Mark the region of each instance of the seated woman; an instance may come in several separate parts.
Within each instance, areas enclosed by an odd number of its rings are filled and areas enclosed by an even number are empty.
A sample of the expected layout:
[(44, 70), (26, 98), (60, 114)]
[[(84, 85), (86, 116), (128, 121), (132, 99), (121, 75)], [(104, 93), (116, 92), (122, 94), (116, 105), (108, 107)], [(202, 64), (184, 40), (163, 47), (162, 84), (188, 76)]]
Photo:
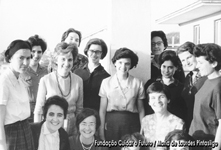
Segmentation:
[[(171, 98), (170, 92), (167, 86), (160, 82), (154, 82), (149, 86), (147, 90), (147, 94), (149, 98), (149, 104), (154, 111), (154, 114), (149, 115), (145, 116), (142, 120), (141, 129), (141, 134), (145, 136), (147, 142), (151, 142), (160, 141), (164, 142), (164, 140), (167, 134), (175, 129), (179, 129), (182, 130), (183, 128), (184, 122), (179, 118), (168, 111), (167, 107), (170, 102), (170, 98)], [(157, 147), (150, 147), (150, 149), (156, 149), (156, 148)], [(161, 148), (157, 148), (158, 149), (160, 149)]]
[(128, 134), (124, 135), (121, 139), (122, 143), (125, 143), (125, 146), (122, 147), (121, 150), (146, 150), (150, 149), (146, 146), (145, 145), (145, 138), (138, 132), (134, 132), (136, 133)]
[(142, 81), (136, 78), (129, 74), (130, 69), (136, 66), (138, 62), (138, 56), (131, 50), (127, 48), (119, 48), (115, 53), (112, 61), (116, 68), (116, 74), (103, 80), (101, 86), (99, 94), (101, 97), (100, 108), (101, 126), (100, 131), (100, 135), (101, 139), (112, 140), (116, 140), (116, 141), (120, 140), (123, 135), (141, 131), (140, 130), (140, 125), (141, 121), (144, 116), (143, 99), (145, 99), (145, 94), (143, 85)]
[[(193, 150), (196, 144), (194, 139), (187, 133), (182, 130), (176, 130), (178, 129), (174, 130), (168, 133), (165, 139), (166, 142), (170, 143), (170, 146), (167, 147), (167, 150)], [(185, 145), (187, 144), (187, 141), (189, 145)]]
[[(174, 78), (174, 75), (176, 71), (179, 67), (180, 65), (180, 61), (178, 57), (174, 51), (170, 50), (165, 50), (167, 51), (162, 52), (159, 58), (160, 68), (162, 77), (156, 79), (154, 78), (149, 79), (145, 85), (145, 90), (151, 83), (156, 82), (160, 82), (167, 86), (171, 94), (170, 103), (168, 109), (170, 112), (171, 113), (186, 121), (187, 108), (184, 100), (181, 95), (184, 85), (178, 81), (178, 80)], [(153, 113), (153, 110), (151, 113), (151, 108), (146, 107), (146, 112), (150, 112), (149, 114)], [(148, 101), (146, 101), (146, 105), (148, 106)]]
[(68, 107), (68, 103), (64, 98), (57, 96), (53, 96), (49, 98), (48, 98), (43, 108), (43, 111), (44, 119), (42, 122), (36, 123), (31, 124), (31, 128), (33, 135), (34, 142), (35, 148), (37, 150), (70, 150), (70, 146), (67, 132), (62, 128), (62, 126), (67, 115)]
[(74, 140), (71, 144), (73, 144), (73, 150), (108, 150), (108, 147), (98, 146), (95, 145), (95, 141), (97, 143), (99, 143), (100, 139), (99, 138), (95, 136), (95, 134), (98, 129), (100, 125), (100, 119), (98, 114), (99, 113), (94, 110), (89, 108), (85, 108), (77, 115), (76, 120), (76, 125), (79, 132), (79, 134)]

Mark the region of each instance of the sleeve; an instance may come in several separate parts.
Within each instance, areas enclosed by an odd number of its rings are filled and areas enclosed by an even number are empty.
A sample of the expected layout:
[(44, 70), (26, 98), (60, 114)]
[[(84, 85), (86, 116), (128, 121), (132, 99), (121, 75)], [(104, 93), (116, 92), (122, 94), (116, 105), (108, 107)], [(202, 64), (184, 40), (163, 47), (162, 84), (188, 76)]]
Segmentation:
[(221, 119), (221, 89), (219, 89), (216, 94), (213, 104), (213, 107), (215, 111), (216, 117), (218, 120)]
[(5, 81), (3, 81), (3, 78), (0, 78), (0, 86), (1, 84), (0, 93), (0, 105), (6, 105), (9, 98), (9, 93), (10, 95), (9, 90), (8, 86), (7, 86)]
[(144, 87), (144, 85), (142, 81), (140, 81), (138, 93), (138, 99), (145, 99), (146, 97)]
[(76, 114), (80, 113), (80, 112), (83, 108), (83, 82), (81, 78), (79, 78), (79, 95), (78, 99), (76, 103)]
[(184, 128), (184, 121), (183, 123), (182, 119), (177, 119), (177, 124), (175, 129), (183, 130)]
[(46, 97), (47, 91), (46, 85), (45, 83), (45, 79), (44, 77), (40, 79), (38, 90), (36, 101), (36, 105), (35, 107), (34, 114), (43, 114), (42, 109), (42, 108), (44, 105)]
[(106, 80), (104, 79), (101, 84), (99, 92), (99, 96), (102, 97), (107, 97), (106, 88), (105, 90)]

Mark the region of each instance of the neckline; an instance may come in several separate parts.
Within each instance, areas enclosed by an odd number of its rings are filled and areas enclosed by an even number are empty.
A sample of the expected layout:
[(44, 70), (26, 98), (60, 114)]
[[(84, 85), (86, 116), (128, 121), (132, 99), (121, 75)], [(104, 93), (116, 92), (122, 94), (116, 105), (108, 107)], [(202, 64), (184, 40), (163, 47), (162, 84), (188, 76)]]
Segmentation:
[[(59, 83), (57, 71), (56, 70), (55, 74), (58, 85), (58, 88), (62, 96), (62, 97), (66, 97), (70, 94), (71, 90), (72, 82), (71, 74), (69, 72), (68, 76), (70, 79), (70, 84), (68, 93), (65, 95), (62, 91), (61, 86), (60, 88), (60, 83)], [(64, 79), (68, 79), (66, 78), (61, 78)]]
[[(83, 149), (84, 150), (90, 150), (92, 147), (94, 143), (94, 140), (95, 140), (93, 136), (93, 141), (92, 139), (93, 142), (90, 144), (84, 144), (81, 140), (80, 135), (79, 138), (81, 145)], [(89, 147), (85, 147), (87, 146), (90, 145)], [(85, 145), (86, 145), (86, 146), (85, 146)]]

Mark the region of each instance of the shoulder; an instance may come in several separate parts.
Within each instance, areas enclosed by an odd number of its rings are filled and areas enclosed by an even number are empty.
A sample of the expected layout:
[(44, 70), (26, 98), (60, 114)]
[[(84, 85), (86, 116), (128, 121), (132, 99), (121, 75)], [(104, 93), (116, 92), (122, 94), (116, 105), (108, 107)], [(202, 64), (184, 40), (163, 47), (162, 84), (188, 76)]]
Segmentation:
[(63, 138), (68, 138), (68, 134), (67, 133), (64, 129), (64, 128), (61, 127), (58, 131), (59, 131), (59, 136)]
[(184, 123), (182, 119), (172, 114), (171, 113), (169, 121), (172, 123), (176, 124), (183, 125)]
[(80, 81), (78, 82), (83, 82), (82, 78), (74, 73), (70, 72), (71, 73), (71, 77), (75, 80)]
[(149, 121), (154, 119), (154, 114), (150, 114), (152, 115), (147, 115), (142, 119), (142, 123), (146, 123), (149, 122)]

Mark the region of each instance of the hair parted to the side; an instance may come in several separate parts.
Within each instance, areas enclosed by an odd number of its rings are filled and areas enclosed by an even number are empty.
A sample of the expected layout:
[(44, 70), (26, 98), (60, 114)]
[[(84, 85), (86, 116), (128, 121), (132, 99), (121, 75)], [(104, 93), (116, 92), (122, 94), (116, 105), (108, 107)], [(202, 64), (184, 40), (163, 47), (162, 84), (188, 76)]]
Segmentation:
[(85, 119), (90, 116), (94, 116), (96, 119), (96, 129), (97, 131), (100, 126), (100, 122), (101, 124), (100, 119), (100, 118), (97, 111), (93, 109), (87, 108), (83, 108), (81, 112), (77, 115), (76, 120), (76, 126), (79, 131), (79, 126), (81, 122)]
[(188, 41), (178, 47), (177, 50), (177, 56), (179, 54), (187, 51), (191, 54), (193, 54), (193, 52), (195, 45), (194, 43)]
[(133, 51), (125, 47), (121, 48), (117, 50), (116, 51), (112, 59), (112, 63), (115, 64), (116, 61), (122, 58), (127, 58), (131, 59), (131, 68), (129, 69), (133, 69), (132, 68), (137, 66), (139, 58), (138, 57)]
[(42, 50), (42, 53), (44, 53), (44, 52), (47, 48), (47, 44), (43, 39), (39, 37), (40, 36), (36, 34), (36, 35), (29, 37), (28, 41), (31, 45), (33, 49), (33, 46), (40, 46)]
[(68, 37), (69, 33), (73, 32), (77, 34), (79, 37), (79, 45), (77, 45), (79, 48), (81, 41), (82, 37), (81, 32), (73, 28), (69, 28), (69, 29), (65, 31), (62, 35), (61, 42), (66, 41), (64, 40)]
[(44, 121), (46, 118), (48, 110), (50, 107), (50, 106), (55, 105), (56, 105), (62, 108), (64, 112), (64, 119), (66, 119), (68, 108), (68, 103), (66, 99), (57, 95), (50, 97), (46, 100), (46, 101), (45, 105), (43, 107), (43, 111)]
[(164, 93), (169, 101), (170, 97), (171, 99), (171, 95), (170, 91), (167, 86), (162, 83), (158, 81), (156, 82), (154, 82), (150, 85), (149, 86), (146, 91), (147, 96), (149, 96), (150, 93)]
[(193, 53), (195, 57), (197, 57), (204, 56), (206, 60), (210, 62), (211, 63), (217, 62), (217, 66), (214, 68), (217, 72), (218, 71), (221, 69), (221, 46), (218, 45), (213, 43), (206, 43), (204, 44), (200, 44), (196, 45), (196, 47), (194, 49)]
[(102, 59), (106, 56), (108, 48), (107, 47), (106, 43), (101, 39), (97, 38), (92, 38), (94, 39), (91, 39), (88, 41), (84, 50), (85, 55), (88, 56), (87, 54), (89, 49), (92, 44), (99, 45), (101, 46), (102, 52), (101, 59)]

